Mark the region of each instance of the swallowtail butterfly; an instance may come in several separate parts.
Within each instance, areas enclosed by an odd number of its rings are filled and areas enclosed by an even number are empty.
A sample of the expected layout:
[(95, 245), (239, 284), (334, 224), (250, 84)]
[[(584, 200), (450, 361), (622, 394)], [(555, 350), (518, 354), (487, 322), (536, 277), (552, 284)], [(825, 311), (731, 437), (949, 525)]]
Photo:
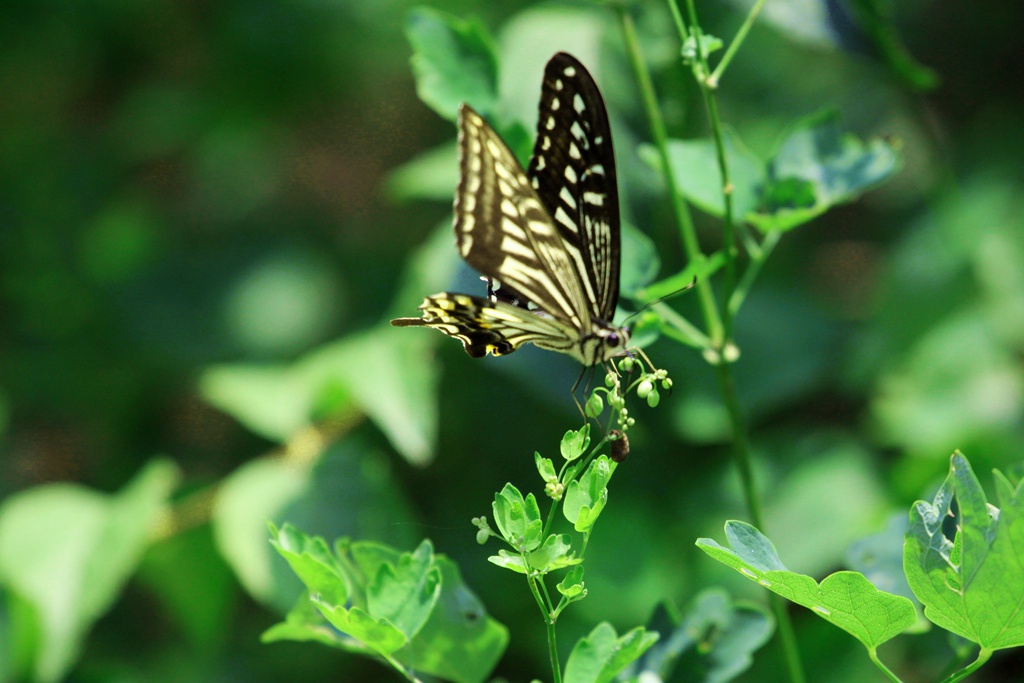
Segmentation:
[(611, 134), (604, 103), (595, 81), (579, 61), (567, 53), (557, 53), (547, 64), (542, 85), (537, 137), (527, 172), (494, 130), (465, 103), (459, 109), (460, 180), (454, 204), (454, 228), (459, 252), (488, 282), (487, 298), (446, 292), (426, 297), (421, 307), (423, 317), (392, 319), (393, 326), (430, 326), (460, 340), (471, 357), (509, 354), (525, 343), (568, 354), (589, 367), (622, 353), (629, 342), (628, 330), (612, 323), (619, 294), (620, 228), (616, 178)]

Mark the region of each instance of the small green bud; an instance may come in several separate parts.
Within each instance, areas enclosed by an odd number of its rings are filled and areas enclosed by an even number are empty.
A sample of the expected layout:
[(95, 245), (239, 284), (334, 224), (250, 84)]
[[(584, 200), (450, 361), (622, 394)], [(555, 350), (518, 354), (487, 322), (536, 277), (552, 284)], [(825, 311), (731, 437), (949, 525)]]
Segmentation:
[(645, 398), (654, 390), (654, 386), (650, 379), (644, 378), (639, 384), (637, 388), (637, 396), (641, 398)]
[(476, 542), (481, 545), (485, 545), (490, 536), (490, 532), (485, 529), (479, 529), (476, 535)]
[(673, 383), (671, 378), (665, 377), (662, 382), (662, 388), (666, 390), (671, 390)]
[(585, 413), (587, 417), (594, 418), (598, 417), (604, 411), (604, 403), (600, 395), (596, 391), (592, 393), (585, 406)]
[(616, 382), (616, 378), (611, 372), (607, 372), (604, 377), (604, 382), (607, 387), (613, 387)]
[(654, 408), (659, 404), (660, 400), (660, 395), (656, 389), (652, 389), (647, 395), (646, 397), (649, 407)]
[(631, 371), (635, 364), (635, 360), (629, 356), (625, 356), (619, 363), (619, 369), (622, 371), (627, 373)]

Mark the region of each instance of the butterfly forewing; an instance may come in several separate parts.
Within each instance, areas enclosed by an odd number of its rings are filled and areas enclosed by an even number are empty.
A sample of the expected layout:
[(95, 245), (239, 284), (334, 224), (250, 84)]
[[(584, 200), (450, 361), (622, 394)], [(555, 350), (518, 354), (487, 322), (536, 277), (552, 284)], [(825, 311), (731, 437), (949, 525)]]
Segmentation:
[(480, 272), (509, 286), (550, 315), (561, 318), (579, 328), (590, 326), (590, 308), (578, 283), (581, 278), (550, 216), (515, 157), (494, 130), (470, 107), (463, 105), (459, 111), (461, 176), (455, 203), (455, 230), (458, 248), (464, 259)]
[(589, 72), (571, 55), (559, 52), (547, 63), (542, 89), (536, 141), (528, 172), (532, 184), (552, 217), (581, 278), (594, 318), (608, 322), (613, 318), (619, 294), (620, 230), (616, 175), (610, 128), (602, 96)]

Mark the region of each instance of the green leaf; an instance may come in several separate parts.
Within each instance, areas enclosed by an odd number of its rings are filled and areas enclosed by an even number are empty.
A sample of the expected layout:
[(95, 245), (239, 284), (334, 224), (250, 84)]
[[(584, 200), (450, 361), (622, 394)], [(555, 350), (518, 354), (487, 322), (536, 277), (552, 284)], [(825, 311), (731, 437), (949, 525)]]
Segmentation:
[(582, 599), (587, 593), (583, 579), (584, 569), (582, 565), (576, 565), (568, 572), (561, 582), (556, 585), (557, 591), (568, 599), (573, 600)]
[(565, 518), (572, 523), (577, 531), (584, 532), (589, 530), (606, 504), (608, 495), (607, 486), (614, 470), (614, 464), (607, 456), (601, 455), (592, 462), (580, 478), (571, 482), (566, 489), (562, 508)]
[(531, 568), (543, 574), (569, 566), (578, 564), (581, 560), (573, 556), (571, 538), (568, 534), (557, 534), (548, 536), (540, 547), (527, 554), (527, 562)]
[(319, 537), (311, 537), (299, 531), (289, 524), (285, 524), (280, 530), (271, 525), (271, 543), (283, 557), (311, 594), (327, 605), (344, 606), (348, 601), (350, 592), (342, 570), (324, 540)]
[(9, 496), (0, 507), (0, 581), (32, 606), (40, 630), (34, 656), (34, 679), (45, 682), (61, 680), (76, 660), (91, 625), (113, 605), (151, 540), (153, 528), (180, 476), (176, 468), (170, 461), (158, 460), (150, 463), (116, 495), (105, 495), (74, 484), (44, 485)]
[(381, 430), (393, 445), (411, 464), (424, 465), (432, 459), (437, 429), (437, 409), (436, 390), (440, 371), (436, 364), (423, 361), (433, 341), (428, 335), (394, 328), (389, 325), (380, 325), (367, 331), (348, 336), (339, 342), (322, 347), (301, 361), (297, 369), (305, 375), (319, 378), (324, 392), (339, 384), (353, 396), (359, 405)]
[[(706, 212), (719, 217), (724, 216), (723, 184), (714, 140), (710, 137), (692, 140), (668, 140), (669, 160), (678, 190), (691, 202)], [(744, 146), (735, 132), (726, 128), (723, 135), (733, 192), (733, 216), (743, 217), (758, 207), (760, 190), (766, 179), (765, 164)], [(661, 171), (660, 158), (654, 145), (644, 144), (639, 149), (640, 157), (654, 169)]]
[(420, 199), (451, 202), (458, 180), (458, 160), (456, 143), (452, 141), (425, 152), (408, 161), (392, 171), (387, 180), (386, 189), (388, 196), (392, 199), (400, 202)]
[(830, 110), (815, 114), (797, 123), (782, 143), (774, 158), (769, 162), (767, 176), (756, 212), (745, 217), (762, 231), (788, 230), (812, 219), (834, 206), (852, 201), (869, 189), (878, 185), (898, 170), (900, 159), (893, 144), (877, 138), (865, 143), (853, 135), (842, 132), (838, 113)]
[(661, 267), (660, 258), (657, 247), (651, 239), (644, 233), (630, 224), (623, 222), (621, 233), (622, 237), (620, 279), (620, 291), (623, 296), (633, 299), (637, 298), (637, 292), (641, 290), (656, 277)]
[(410, 11), (406, 27), (406, 35), (413, 48), (412, 64), (419, 98), (444, 118), (455, 121), (460, 103), (467, 102), (482, 115), (492, 114), (497, 98), (498, 65), (493, 41), (483, 24), (475, 20), (464, 20), (430, 8), (422, 7)]
[[(850, 545), (847, 551), (846, 560), (850, 569), (862, 573), (876, 587), (884, 591), (916, 600), (903, 569), (904, 536), (908, 528), (908, 520), (905, 513), (897, 513), (891, 517), (883, 530), (877, 533), (858, 540)], [(918, 613), (918, 622), (909, 632), (924, 632), (932, 627), (923, 615), (923, 606), (916, 602), (915, 609)]]
[(518, 554), (513, 554), (505, 550), (499, 550), (497, 555), (488, 557), (488, 561), (497, 566), (511, 570), (525, 575), (528, 571), (528, 567), (525, 558)]
[(724, 252), (717, 251), (708, 256), (700, 254), (686, 265), (683, 270), (662, 280), (654, 283), (636, 292), (634, 298), (644, 303), (650, 303), (685, 290), (696, 280), (704, 280), (709, 278), (723, 266), (725, 262)]
[(266, 520), (279, 518), (281, 511), (306, 489), (309, 478), (309, 468), (280, 458), (264, 457), (249, 461), (225, 478), (218, 489), (211, 516), (211, 520), (217, 547), (249, 594), (265, 604), (285, 609), (293, 603), (298, 588), (294, 585), (282, 585), (274, 572), (274, 551), (268, 546)]
[(499, 531), (504, 539), (517, 550), (530, 551), (538, 547), (543, 540), (541, 536), (543, 526), (538, 505), (532, 493), (524, 498), (517, 488), (509, 483), (496, 495), (492, 508), (495, 521)]
[(434, 564), (433, 548), (431, 542), (425, 539), (413, 553), (403, 553), (395, 564), (386, 563), (381, 566), (367, 588), (367, 604), (369, 614), (376, 618), (383, 618), (402, 632), (407, 638), (412, 639), (426, 622), (439, 597), (441, 588), (441, 571)]
[[(210, 403), (231, 414), (257, 433), (277, 441), (285, 441), (316, 418), (327, 417), (341, 419), (365, 412), (389, 439), (394, 447), (411, 463), (424, 464), (432, 459), (437, 427), (436, 389), (439, 375), (436, 364), (421, 362), (434, 341), (427, 335), (412, 334), (382, 324), (315, 350), (292, 366), (285, 368), (266, 368), (246, 366), (223, 366), (210, 371), (203, 377), (202, 392)], [(450, 232), (446, 245), (450, 251)]]
[(647, 627), (660, 634), (659, 641), (648, 651), (631, 672), (641, 679), (699, 681), (703, 683), (724, 683), (737, 677), (751, 666), (753, 653), (767, 642), (774, 630), (774, 621), (770, 614), (761, 607), (736, 604), (723, 589), (708, 589), (698, 594), (688, 606), (682, 619), (673, 614), (675, 610), (666, 605), (660, 605)]
[(297, 600), (294, 607), (287, 614), (284, 622), (273, 625), (262, 634), (260, 640), (264, 643), (269, 643), (285, 641), (314, 642), (346, 651), (364, 654), (371, 654), (375, 651), (362, 642), (332, 627), (311, 599), (309, 594), (304, 592)]
[(398, 653), (398, 659), (416, 670), (459, 683), (481, 683), (486, 680), (505, 650), (509, 639), (508, 630), (488, 615), (480, 600), (464, 583), (456, 564), (445, 556), (436, 555), (434, 564), (442, 573), (442, 591), (428, 621), (417, 634), (407, 649)]
[(636, 627), (619, 638), (611, 625), (603, 621), (585, 637), (578, 641), (570, 654), (565, 670), (564, 683), (607, 683), (613, 680), (616, 675), (639, 657), (658, 640), (658, 634)]
[(282, 444), (295, 433), (310, 423), (314, 400), (319, 382), (317, 378), (295, 372), (293, 367), (283, 366), (222, 365), (207, 369), (200, 378), (199, 389), (204, 399), (211, 405), (230, 415), (256, 434)]
[[(723, 44), (722, 40), (712, 35), (706, 34), (702, 34), (700, 37), (701, 52), (705, 58), (714, 52), (723, 48)], [(686, 62), (690, 62), (698, 58), (697, 41), (692, 33), (686, 39), (682, 47), (681, 52), (682, 57)]]
[[(1024, 601), (1024, 480), (1015, 487), (999, 472), (994, 472), (999, 508), (989, 505), (983, 490), (965, 457), (957, 451), (951, 458), (949, 474), (931, 502), (919, 501), (913, 505), (904, 550), (904, 568), (913, 592), (925, 606), (925, 616), (939, 626), (990, 650), (1024, 645), (1024, 614), (1019, 607)], [(950, 539), (944, 534), (945, 524), (952, 517), (956, 521), (954, 538)]]
[(571, 430), (567, 431), (560, 442), (560, 451), (563, 458), (567, 461), (572, 461), (582, 456), (590, 442), (589, 431), (589, 423), (577, 431)]
[(543, 480), (546, 482), (557, 482), (557, 475), (553, 461), (540, 455), (539, 452), (535, 452), (535, 462), (538, 472)]
[(375, 618), (359, 607), (345, 608), (341, 606), (334, 606), (323, 603), (311, 596), (313, 603), (330, 623), (337, 629), (363, 643), (371, 650), (384, 655), (390, 655), (408, 644), (408, 638), (385, 618)]
[(710, 539), (698, 539), (697, 545), (712, 557), (785, 598), (810, 609), (816, 614), (856, 637), (872, 652), (882, 643), (901, 633), (914, 624), (916, 620), (913, 604), (906, 598), (878, 591), (862, 574), (848, 571), (837, 572), (825, 578), (819, 586), (811, 577), (786, 570), (779, 559), (772, 543), (751, 525), (731, 520), (725, 526), (732, 550), (725, 548)]

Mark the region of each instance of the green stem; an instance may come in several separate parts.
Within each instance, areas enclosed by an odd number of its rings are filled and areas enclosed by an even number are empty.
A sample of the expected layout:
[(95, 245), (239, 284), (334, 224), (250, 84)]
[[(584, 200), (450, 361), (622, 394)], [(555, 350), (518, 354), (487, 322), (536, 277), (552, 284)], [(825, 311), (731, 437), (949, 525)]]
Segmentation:
[[(688, 260), (694, 260), (702, 254), (694, 225), (677, 186), (668, 151), (668, 139), (666, 127), (659, 107), (650, 74), (641, 52), (632, 19), (622, 5), (615, 5), (630, 64), (639, 87), (645, 112), (660, 162), (675, 220), (681, 233), (684, 250)], [(699, 279), (696, 286), (699, 301), (710, 336), (716, 340), (723, 339), (723, 328), (719, 312), (714, 301), (714, 294), (707, 279)]]
[(663, 303), (658, 303), (651, 308), (660, 316), (664, 324), (662, 331), (667, 333), (675, 339), (695, 348), (703, 350), (713, 348), (714, 344), (711, 339), (685, 318), (669, 306)]
[(689, 33), (686, 28), (677, 4), (676, 0), (667, 0), (667, 3), (682, 44), (685, 44), (689, 36)]
[(686, 0), (686, 7), (690, 25), (691, 35), (696, 44), (696, 59), (693, 65), (694, 75), (699, 85), (699, 90), (704, 101), (712, 131), (721, 178), (724, 205), (723, 224), (723, 236), (725, 264), (724, 287), (722, 302), (722, 316), (724, 320), (724, 333), (720, 341), (723, 347), (731, 335), (732, 320), (726, 309), (736, 284), (736, 264), (733, 189), (724, 140), (724, 134), (718, 107), (716, 91), (711, 85), (707, 76), (709, 69), (702, 31), (697, 18), (694, 0)]
[[(538, 587), (538, 580), (528, 568), (527, 579), (531, 592), (534, 597), (543, 616), (546, 628), (550, 662), (552, 669), (553, 683), (561, 683), (561, 672), (558, 658), (555, 622), (549, 602), (544, 597)], [(528, 561), (524, 554), (524, 562)]]
[(783, 233), (777, 231), (768, 233), (760, 247), (755, 251), (751, 252), (751, 259), (737, 286), (728, 302), (727, 315), (732, 318), (736, 316), (745, 299), (764, 264), (780, 240)]
[(942, 683), (954, 683), (961, 680), (975, 671), (988, 661), (993, 653), (991, 649), (982, 648), (974, 662), (966, 667), (955, 672), (942, 681)]
[(422, 683), (421, 679), (418, 678), (412, 670), (407, 668), (392, 656), (385, 654), (383, 657), (390, 665), (404, 676), (411, 683)]
[(731, 423), (734, 457), (740, 476), (742, 489), (750, 517), (751, 524), (759, 529), (764, 529), (761, 502), (755, 484), (745, 423), (740, 406), (731, 364), (722, 358), (714, 365), (721, 395)]
[[(731, 363), (721, 358), (715, 366), (720, 392), (727, 409), (732, 429), (732, 436), (734, 455), (752, 524), (759, 529), (764, 529), (760, 498), (757, 492), (754, 480), (746, 427), (735, 386)], [(780, 642), (789, 673), (790, 683), (805, 683), (806, 679), (802, 666), (799, 649), (794, 630), (786, 606), (786, 601), (779, 596), (772, 593), (770, 597), (771, 606), (776, 619)]]
[(709, 87), (713, 88), (717, 88), (722, 75), (741, 45), (743, 44), (750, 29), (751, 29), (766, 1), (767, 0), (758, 0), (751, 9), (737, 33), (733, 39), (713, 73), (707, 79)]
[(895, 683), (902, 683), (901, 679), (880, 661), (874, 648), (869, 648), (868, 653), (870, 658), (875, 664), (889, 679)]

